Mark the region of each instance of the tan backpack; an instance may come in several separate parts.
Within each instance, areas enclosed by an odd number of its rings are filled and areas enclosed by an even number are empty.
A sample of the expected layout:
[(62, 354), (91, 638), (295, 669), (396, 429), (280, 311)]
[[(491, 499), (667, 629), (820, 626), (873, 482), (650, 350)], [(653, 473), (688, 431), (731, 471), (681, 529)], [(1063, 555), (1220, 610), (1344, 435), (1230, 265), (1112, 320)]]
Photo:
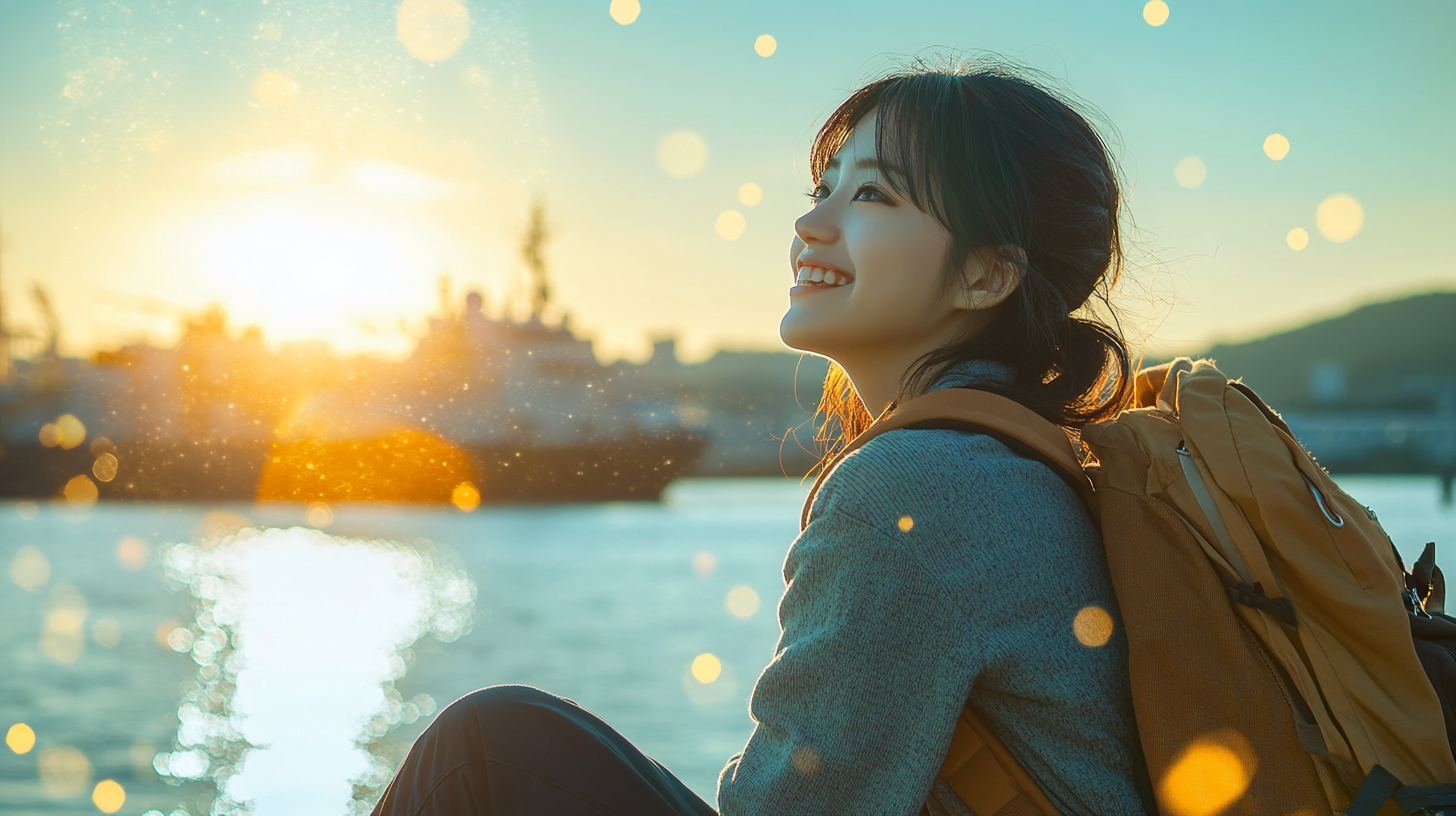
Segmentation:
[[(1282, 420), (1246, 387), (1223, 376), (1210, 362), (1184, 359), (1139, 374), (1136, 407), (1082, 431), (1093, 460), (1084, 466), (1064, 431), (1007, 398), (971, 389), (947, 388), (907, 401), (851, 442), (841, 457), (883, 432), (904, 428), (949, 428), (990, 434), (1017, 453), (1046, 463), (1085, 498), (1101, 530), (1128, 645), (1133, 704), (1157, 813), (1163, 816), (1212, 816), (1223, 813), (1280, 816), (1367, 816), (1456, 811), (1456, 765), (1446, 727), (1450, 714), (1418, 657), (1412, 630), (1417, 615), (1456, 631), (1456, 622), (1426, 614), (1375, 514), (1346, 495), (1300, 446)], [(940, 775), (978, 816), (1061, 816), (1039, 787), (967, 705), (959, 721)], [(809, 507), (832, 462), (806, 500), (802, 523), (807, 524)]]

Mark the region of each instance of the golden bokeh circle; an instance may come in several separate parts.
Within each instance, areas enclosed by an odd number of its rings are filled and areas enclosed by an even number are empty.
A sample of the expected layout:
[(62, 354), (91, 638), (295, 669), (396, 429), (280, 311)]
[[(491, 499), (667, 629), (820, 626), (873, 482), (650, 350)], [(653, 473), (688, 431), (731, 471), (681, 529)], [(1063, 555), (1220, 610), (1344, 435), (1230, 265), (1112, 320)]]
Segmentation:
[(743, 215), (735, 210), (726, 210), (719, 215), (715, 222), (715, 229), (719, 236), (725, 240), (735, 240), (741, 236), (746, 228), (746, 220)]
[(634, 23), (640, 14), (641, 8), (639, 0), (610, 0), (609, 13), (613, 20), (624, 26)]
[(424, 62), (433, 63), (444, 61), (454, 55), (468, 38), (470, 25), (469, 11), (460, 0), (403, 0), (397, 9), (397, 31), (398, 39), (410, 55)]
[(1109, 613), (1096, 605), (1089, 605), (1078, 611), (1073, 622), (1073, 631), (1076, 638), (1081, 644), (1090, 648), (1097, 648), (1106, 644), (1113, 634), (1114, 623)]
[(771, 57), (776, 51), (777, 46), (776, 39), (772, 35), (764, 34), (756, 38), (754, 45), (754, 49), (757, 54), (762, 57)]
[(32, 750), (36, 741), (36, 737), (32, 728), (24, 723), (16, 723), (9, 728), (6, 735), (6, 746), (16, 754), (25, 754)]
[(662, 170), (673, 178), (688, 178), (697, 174), (705, 164), (708, 154), (706, 143), (700, 135), (692, 131), (680, 130), (667, 133), (660, 142), (657, 151), (658, 163)]
[(1163, 25), (1168, 19), (1170, 12), (1169, 6), (1162, 0), (1150, 0), (1144, 5), (1142, 13), (1143, 18), (1150, 26), (1157, 27)]
[(1364, 217), (1363, 208), (1352, 195), (1341, 193), (1328, 197), (1318, 206), (1316, 214), (1316, 224), (1321, 234), (1331, 242), (1340, 243), (1350, 240), (1358, 233), (1363, 225)]
[(297, 84), (284, 72), (277, 70), (265, 70), (260, 73), (254, 81), (252, 88), (252, 94), (255, 100), (260, 104), (267, 107), (276, 107), (284, 105), (293, 99), (297, 91)]
[(741, 204), (747, 207), (753, 207), (762, 202), (763, 194), (761, 187), (755, 183), (748, 182), (740, 186), (738, 193), (738, 198)]
[(94, 805), (104, 813), (116, 813), (125, 804), (126, 796), (124, 788), (114, 780), (106, 779), (98, 783), (93, 790), (92, 799)]
[(1286, 157), (1290, 148), (1290, 144), (1287, 138), (1277, 132), (1267, 137), (1263, 144), (1263, 150), (1268, 157), (1273, 160), (1279, 161)]
[(720, 660), (714, 655), (710, 653), (702, 653), (693, 660), (691, 667), (691, 672), (694, 678), (703, 684), (710, 684), (717, 680), (722, 672), (722, 665)]
[(1174, 172), (1175, 181), (1181, 186), (1187, 189), (1193, 189), (1199, 187), (1207, 178), (1207, 169), (1201, 159), (1195, 156), (1189, 156), (1179, 161), (1175, 167)]
[(1289, 231), (1286, 237), (1286, 242), (1289, 247), (1296, 251), (1300, 251), (1304, 249), (1308, 246), (1310, 238), (1309, 233), (1302, 228), (1297, 227)]

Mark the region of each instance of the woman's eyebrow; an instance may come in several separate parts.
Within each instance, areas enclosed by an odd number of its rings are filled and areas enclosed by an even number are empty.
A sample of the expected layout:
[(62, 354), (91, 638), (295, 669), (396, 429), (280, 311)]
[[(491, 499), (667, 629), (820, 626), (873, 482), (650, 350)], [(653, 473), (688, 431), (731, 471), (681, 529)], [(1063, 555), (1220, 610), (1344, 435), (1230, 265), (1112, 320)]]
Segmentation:
[[(853, 164), (853, 169), (872, 169), (879, 170), (886, 173), (892, 173), (896, 172), (896, 167), (880, 162), (877, 158), (867, 157), (856, 160)], [(826, 171), (839, 168), (841, 163), (838, 157), (832, 157), (825, 166)]]

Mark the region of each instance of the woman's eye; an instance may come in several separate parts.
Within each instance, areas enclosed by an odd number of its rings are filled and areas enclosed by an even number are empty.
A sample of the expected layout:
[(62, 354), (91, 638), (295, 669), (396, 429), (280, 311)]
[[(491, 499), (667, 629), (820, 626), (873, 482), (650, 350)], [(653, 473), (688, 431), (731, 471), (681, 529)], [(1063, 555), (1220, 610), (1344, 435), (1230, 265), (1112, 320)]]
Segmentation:
[(816, 203), (828, 197), (831, 192), (826, 184), (820, 183), (813, 187), (810, 191), (806, 192), (807, 197)]
[(889, 199), (885, 194), (876, 187), (872, 185), (864, 185), (857, 190), (853, 200), (860, 201), (865, 201), (879, 203), (888, 203)]

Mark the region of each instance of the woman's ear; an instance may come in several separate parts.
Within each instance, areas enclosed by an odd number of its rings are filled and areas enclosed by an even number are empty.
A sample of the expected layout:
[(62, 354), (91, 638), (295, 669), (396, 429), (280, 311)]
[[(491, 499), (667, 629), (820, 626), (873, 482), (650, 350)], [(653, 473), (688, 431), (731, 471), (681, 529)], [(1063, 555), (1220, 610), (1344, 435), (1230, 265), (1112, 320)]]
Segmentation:
[(1009, 297), (1019, 285), (1027, 265), (1027, 257), (1023, 248), (1014, 246), (985, 247), (972, 251), (966, 261), (963, 280), (966, 284), (960, 288), (953, 300), (954, 308), (965, 310), (986, 310), (997, 306)]

